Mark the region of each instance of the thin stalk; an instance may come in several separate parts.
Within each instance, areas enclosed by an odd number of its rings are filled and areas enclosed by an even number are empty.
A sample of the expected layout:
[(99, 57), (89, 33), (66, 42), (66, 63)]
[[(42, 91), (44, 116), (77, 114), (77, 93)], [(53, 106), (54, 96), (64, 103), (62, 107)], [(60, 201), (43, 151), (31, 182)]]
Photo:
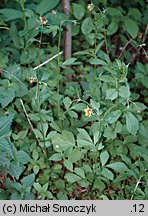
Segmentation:
[(109, 51), (107, 38), (106, 31), (104, 31), (105, 42), (106, 50), (106, 51), (109, 56)]
[(119, 80), (117, 79), (116, 87), (117, 93), (116, 104), (117, 110), (119, 107)]
[[(57, 94), (59, 94), (60, 90), (60, 71), (61, 73), (60, 64), (60, 52), (61, 38), (61, 33), (62, 21), (59, 29), (58, 44), (58, 65), (57, 80)], [(62, 131), (62, 127), (61, 114), (60, 102), (58, 100), (57, 107), (58, 116), (59, 120), (60, 128)]]
[(132, 195), (130, 200), (132, 200), (134, 197), (136, 191), (138, 187), (141, 182), (141, 180), (142, 176), (140, 176), (137, 182)]
[(40, 142), (40, 141), (36, 135), (34, 129), (33, 125), (32, 125), (31, 121), (27, 112), (24, 104), (21, 98), (20, 101), (20, 102), (22, 106), (26, 117), (32, 131), (37, 141)]
[(121, 58), (128, 45), (130, 44), (133, 39), (134, 38), (131, 38), (124, 47), (121, 52), (118, 58), (119, 60)]
[[(41, 115), (43, 114), (41, 114), (40, 99), (40, 93), (39, 78), (38, 80), (39, 76), (39, 67), (37, 70), (37, 77), (36, 92), (36, 96), (37, 108), (39, 115), (41, 126), (41, 130), (43, 137), (44, 149), (43, 149), (45, 156), (47, 156), (46, 147), (45, 138), (43, 125), (43, 121)], [(42, 32), (41, 30), (40, 41), (39, 39), (38, 54), (38, 65), (40, 65), (40, 52), (41, 48), (42, 36)]]

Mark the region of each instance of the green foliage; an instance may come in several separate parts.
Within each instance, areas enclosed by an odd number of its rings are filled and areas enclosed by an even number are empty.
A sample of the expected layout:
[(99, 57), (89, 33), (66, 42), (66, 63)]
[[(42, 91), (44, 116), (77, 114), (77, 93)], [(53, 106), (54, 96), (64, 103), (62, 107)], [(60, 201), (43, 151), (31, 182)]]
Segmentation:
[[(50, 1), (46, 0), (38, 1), (22, 1), (14, 0), (0, 2), (3, 7), (0, 11), (0, 118), (0, 174), (5, 177), (0, 183), (0, 199), (74, 199), (109, 199), (113, 200), (130, 199), (148, 199), (148, 148), (148, 137), (147, 132), (148, 128), (147, 113), (147, 86), (148, 81), (147, 74), (148, 67), (145, 43), (146, 38), (147, 8), (145, 1), (122, 2), (118, 0), (106, 1), (92, 1), (93, 5), (88, 1), (83, 0), (71, 3), (71, 13), (70, 17), (63, 13), (62, 5), (59, 0)], [(72, 27), (73, 40), (72, 45), (73, 50), (71, 58), (64, 61), (62, 52), (64, 45), (63, 38), (66, 25)]]

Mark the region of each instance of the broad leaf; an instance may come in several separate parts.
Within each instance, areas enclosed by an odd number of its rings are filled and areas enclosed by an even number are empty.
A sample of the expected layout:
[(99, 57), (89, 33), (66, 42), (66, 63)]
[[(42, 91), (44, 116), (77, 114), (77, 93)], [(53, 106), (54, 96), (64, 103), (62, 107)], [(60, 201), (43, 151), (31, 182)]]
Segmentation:
[(73, 133), (69, 131), (65, 130), (61, 132), (63, 133), (62, 134), (58, 134), (54, 137), (53, 138), (52, 140), (53, 146), (55, 150), (55, 151), (60, 152), (64, 151), (69, 148), (75, 146), (75, 139)]
[(35, 9), (36, 12), (40, 14), (43, 14), (48, 12), (56, 7), (60, 1), (61, 0), (49, 0), (51, 1), (47, 0), (42, 0), (40, 3), (40, 5), (39, 3)]
[(105, 167), (107, 167), (112, 169), (117, 172), (121, 173), (125, 171), (128, 171), (128, 167), (122, 162), (116, 162), (111, 164), (110, 164)]
[(126, 118), (126, 125), (128, 132), (132, 134), (132, 135), (136, 135), (137, 132), (139, 128), (139, 122), (137, 118), (130, 112), (126, 112), (125, 114)]
[(109, 158), (109, 155), (107, 151), (103, 151), (105, 152), (101, 152), (100, 157), (101, 163), (103, 168), (104, 164), (105, 165)]
[(127, 18), (124, 20), (124, 24), (127, 31), (131, 36), (131, 37), (135, 38), (137, 36), (139, 29), (139, 28), (136, 22), (133, 20), (129, 18)]

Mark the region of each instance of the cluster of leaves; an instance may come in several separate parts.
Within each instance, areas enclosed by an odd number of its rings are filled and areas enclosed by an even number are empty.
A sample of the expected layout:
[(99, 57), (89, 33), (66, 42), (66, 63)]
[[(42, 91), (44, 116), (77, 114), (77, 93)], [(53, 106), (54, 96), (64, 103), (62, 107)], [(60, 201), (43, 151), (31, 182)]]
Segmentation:
[[(0, 103), (1, 107), (0, 114), (0, 199), (134, 199), (148, 199), (148, 149), (147, 136), (148, 123), (146, 119), (147, 89), (148, 78), (146, 73), (148, 65), (146, 61), (147, 56), (144, 45), (146, 37), (147, 4), (143, 1), (126, 2), (122, 5), (120, 0), (114, 0), (110, 1), (104, 0), (88, 2), (83, 0), (71, 2), (71, 18), (62, 12), (62, 5), (60, 0), (32, 0), (16, 0), (10, 1), (2, 0), (0, 4), (0, 30), (3, 34), (0, 34)], [(60, 54), (63, 46), (64, 25), (71, 25), (73, 38), (73, 57), (64, 61)], [(43, 66), (37, 66), (57, 53), (58, 56)], [(139, 55), (142, 55), (145, 60), (140, 61)]]

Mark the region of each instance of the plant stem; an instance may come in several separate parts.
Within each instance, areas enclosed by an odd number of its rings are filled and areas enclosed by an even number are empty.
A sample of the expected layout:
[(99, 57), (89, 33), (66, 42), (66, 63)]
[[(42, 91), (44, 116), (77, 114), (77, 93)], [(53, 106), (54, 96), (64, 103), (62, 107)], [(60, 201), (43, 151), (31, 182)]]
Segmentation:
[[(61, 38), (61, 33), (62, 21), (59, 28), (58, 44), (58, 66), (57, 81), (57, 94), (59, 94), (60, 90), (60, 52)], [(58, 101), (57, 106), (58, 117), (59, 119), (60, 128), (62, 131), (62, 127), (61, 114), (60, 101)]]
[[(47, 156), (46, 147), (45, 138), (43, 125), (43, 121), (41, 115), (43, 114), (41, 114), (40, 99), (40, 93), (39, 78), (39, 67), (37, 70), (37, 79), (36, 92), (36, 96), (37, 108), (39, 115), (41, 127), (41, 131), (42, 133), (44, 146), (43, 151), (45, 155), (46, 156)], [(41, 48), (42, 36), (42, 32), (41, 30), (40, 41), (39, 39), (38, 54), (38, 65), (40, 65), (40, 52)]]
[(34, 129), (29, 117), (24, 105), (23, 101), (22, 100), (21, 98), (20, 101), (20, 102), (22, 106), (26, 117), (32, 131), (37, 141), (40, 142), (40, 141), (36, 135), (34, 131)]
[(138, 187), (141, 182), (140, 183), (142, 176), (140, 176), (137, 182), (132, 195), (130, 200), (132, 200), (136, 191)]

